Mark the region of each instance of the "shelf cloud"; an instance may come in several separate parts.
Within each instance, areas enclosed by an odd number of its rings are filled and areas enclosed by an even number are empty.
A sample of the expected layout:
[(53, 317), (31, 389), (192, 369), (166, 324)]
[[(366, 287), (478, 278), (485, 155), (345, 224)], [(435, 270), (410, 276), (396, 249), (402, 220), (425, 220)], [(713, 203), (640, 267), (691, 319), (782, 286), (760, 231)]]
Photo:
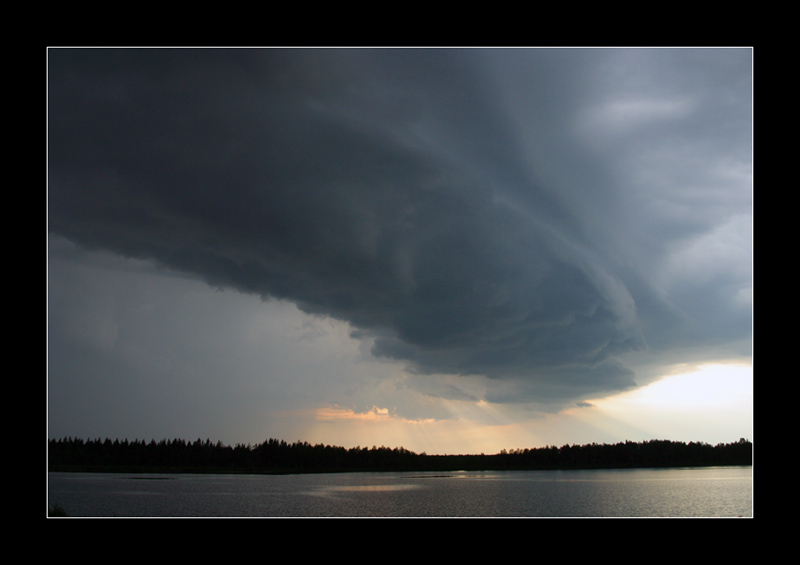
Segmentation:
[(268, 49), (53, 49), (49, 51), (49, 231), (81, 246), (153, 262), (219, 287), (295, 303), (302, 311), (348, 322), (354, 336), (371, 342), (373, 355), (401, 361), (416, 374), (481, 375), (499, 383), (493, 402), (570, 402), (635, 386), (638, 378), (630, 356), (679, 350), (725, 349), (747, 355), (751, 326), (751, 51), (743, 49)]

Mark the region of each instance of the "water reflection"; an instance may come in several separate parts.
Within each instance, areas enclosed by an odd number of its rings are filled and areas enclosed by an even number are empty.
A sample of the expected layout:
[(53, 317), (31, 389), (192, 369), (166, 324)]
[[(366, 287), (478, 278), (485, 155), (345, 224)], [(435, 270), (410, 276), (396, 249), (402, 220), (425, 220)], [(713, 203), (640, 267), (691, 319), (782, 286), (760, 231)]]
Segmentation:
[(325, 490), (338, 491), (361, 492), (377, 492), (396, 491), (416, 489), (421, 488), (419, 485), (407, 484), (385, 484), (383, 485), (359, 485), (341, 486), (329, 487)]
[(550, 472), (432, 473), (356, 473), (270, 476), (250, 475), (188, 475), (160, 476), (171, 480), (142, 480), (128, 475), (56, 473), (49, 474), (49, 504), (62, 506), (69, 517), (364, 517), (650, 517), (725, 517), (752, 516), (752, 468), (725, 468)]

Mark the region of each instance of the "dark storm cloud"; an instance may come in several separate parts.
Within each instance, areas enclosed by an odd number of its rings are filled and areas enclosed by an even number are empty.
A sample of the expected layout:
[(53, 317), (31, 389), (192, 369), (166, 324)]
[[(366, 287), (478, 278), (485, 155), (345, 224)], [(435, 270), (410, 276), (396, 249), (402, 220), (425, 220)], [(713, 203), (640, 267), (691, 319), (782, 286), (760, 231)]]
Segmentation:
[[(624, 144), (592, 152), (574, 122), (594, 101), (584, 78), (608, 59), (606, 51), (364, 50), (53, 49), (49, 57), (49, 230), (88, 248), (106, 249), (197, 275), (210, 284), (295, 302), (304, 310), (348, 321), (362, 335), (375, 338), (374, 353), (408, 362), (419, 372), (477, 374), (522, 380), (530, 394), (558, 398), (630, 387), (635, 375), (619, 358), (658, 339), (663, 330), (682, 331), (682, 312), (660, 294), (636, 265), (642, 249), (666, 245), (633, 221), (626, 185), (606, 166), (603, 151), (625, 153)], [(658, 216), (651, 229), (702, 232), (705, 223), (687, 225)], [(614, 107), (584, 122), (600, 129)], [(680, 282), (693, 301), (704, 302), (689, 282)], [(724, 115), (707, 117), (710, 128), (727, 123)], [(656, 152), (670, 132), (648, 140)], [(642, 110), (670, 112), (668, 105)], [(660, 69), (679, 65), (670, 58)]]

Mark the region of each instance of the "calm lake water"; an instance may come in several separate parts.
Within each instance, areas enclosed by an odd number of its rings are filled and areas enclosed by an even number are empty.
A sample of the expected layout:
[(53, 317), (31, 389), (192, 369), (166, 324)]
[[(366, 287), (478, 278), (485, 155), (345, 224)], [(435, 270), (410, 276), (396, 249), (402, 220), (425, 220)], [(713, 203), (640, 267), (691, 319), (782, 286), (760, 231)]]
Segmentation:
[(233, 475), (48, 473), (48, 497), (50, 505), (58, 504), (72, 517), (751, 517), (753, 506), (752, 467), (713, 467), (702, 468), (567, 471), (474, 472), (430, 473), (348, 473), (301, 475)]

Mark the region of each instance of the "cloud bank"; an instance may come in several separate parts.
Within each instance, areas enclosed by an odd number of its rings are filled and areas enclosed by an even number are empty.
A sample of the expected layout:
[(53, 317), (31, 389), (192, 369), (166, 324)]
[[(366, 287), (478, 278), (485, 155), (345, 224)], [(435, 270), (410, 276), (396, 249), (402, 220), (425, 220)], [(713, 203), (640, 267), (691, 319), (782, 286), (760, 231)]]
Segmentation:
[(633, 387), (636, 373), (625, 360), (632, 352), (727, 346), (743, 353), (750, 336), (751, 58), (750, 50), (346, 49), (54, 49), (49, 52), (49, 230), (84, 247), (152, 261), (217, 286), (293, 302), (304, 311), (349, 322), (354, 335), (373, 341), (373, 355), (400, 360), (418, 374), (482, 375), (510, 385), (494, 392), (491, 401), (567, 401)]

